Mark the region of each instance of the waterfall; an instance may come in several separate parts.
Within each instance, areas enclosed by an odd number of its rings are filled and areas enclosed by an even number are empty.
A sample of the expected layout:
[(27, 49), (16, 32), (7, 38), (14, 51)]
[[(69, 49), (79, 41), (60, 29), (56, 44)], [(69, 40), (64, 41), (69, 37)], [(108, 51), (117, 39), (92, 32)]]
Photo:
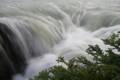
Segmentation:
[(101, 39), (108, 37), (111, 34), (115, 32), (120, 31), (120, 14), (119, 10), (120, 6), (119, 5), (120, 1), (118, 0), (63, 0), (10, 0), (12, 1), (6, 0), (0, 0), (0, 79), (3, 80), (28, 80), (39, 72), (52, 66), (57, 65), (56, 59), (60, 56), (64, 56), (66, 60), (68, 60), (76, 56), (84, 56), (89, 59), (91, 59), (91, 55), (90, 57), (85, 51), (88, 47), (88, 45), (92, 45), (97, 44), (104, 50), (107, 48)]

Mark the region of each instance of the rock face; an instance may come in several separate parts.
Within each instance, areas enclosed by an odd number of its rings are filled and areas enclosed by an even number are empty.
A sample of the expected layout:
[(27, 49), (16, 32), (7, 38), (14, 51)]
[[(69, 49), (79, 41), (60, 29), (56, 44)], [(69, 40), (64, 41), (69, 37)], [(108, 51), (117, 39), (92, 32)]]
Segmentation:
[(26, 68), (26, 64), (27, 65), (25, 57), (22, 49), (20, 45), (21, 44), (18, 38), (18, 36), (13, 32), (15, 31), (12, 31), (10, 27), (2, 23), (0, 23), (0, 80), (11, 80), (12, 76), (17, 73), (23, 73), (25, 68)]

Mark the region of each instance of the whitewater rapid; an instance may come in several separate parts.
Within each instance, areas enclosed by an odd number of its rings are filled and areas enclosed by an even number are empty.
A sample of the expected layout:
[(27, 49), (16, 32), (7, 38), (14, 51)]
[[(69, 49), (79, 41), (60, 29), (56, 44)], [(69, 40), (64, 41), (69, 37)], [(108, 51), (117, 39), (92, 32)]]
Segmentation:
[[(9, 68), (12, 72), (10, 72), (10, 78), (12, 75), (12, 80), (29, 80), (29, 78), (31, 78), (39, 72), (52, 66), (57, 65), (56, 59), (60, 56), (64, 56), (66, 60), (68, 60), (76, 56), (82, 56), (80, 55), (87, 57), (87, 59), (91, 59), (91, 56), (86, 53), (85, 51), (88, 47), (88, 45), (93, 45), (98, 44), (104, 50), (107, 48), (101, 39), (108, 37), (108, 36), (114, 32), (120, 31), (120, 14), (119, 10), (120, 6), (119, 7), (120, 1), (118, 0), (66, 0), (13, 0), (0, 0), (0, 50), (1, 52), (0, 59), (2, 54), (3, 58), (3, 59), (0, 63), (5, 62), (6, 60), (6, 64), (0, 65), (1, 66), (5, 65), (7, 64)], [(9, 74), (4, 73), (4, 76), (7, 76)], [(8, 79), (4, 78), (2, 79), (6, 80)], [(2, 69), (1, 67), (0, 70)]]

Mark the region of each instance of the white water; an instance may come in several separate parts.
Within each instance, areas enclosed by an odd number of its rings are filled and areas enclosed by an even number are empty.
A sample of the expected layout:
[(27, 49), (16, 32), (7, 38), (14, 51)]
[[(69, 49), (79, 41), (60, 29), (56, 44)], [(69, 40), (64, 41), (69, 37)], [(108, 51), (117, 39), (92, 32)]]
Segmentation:
[[(118, 31), (120, 31), (120, 14), (119, 10), (120, 6), (119, 7), (120, 1), (118, 0), (25, 0), (10, 0), (12, 1), (6, 0), (0, 0), (0, 22), (10, 25), (11, 29), (18, 35), (20, 39), (23, 44), (26, 58), (28, 59), (28, 66), (26, 70), (24, 75), (20, 74), (15, 75), (12, 80), (27, 80), (35, 75), (40, 71), (50, 67), (56, 65), (56, 60), (58, 56), (63, 56), (66, 58), (64, 59), (69, 59), (73, 57), (82, 55), (87, 57), (89, 59), (90, 57), (85, 51), (90, 44), (94, 45), (95, 44), (99, 44), (101, 48), (105, 49), (106, 48), (100, 38), (104, 38), (108, 36), (112, 33)], [(31, 58), (30, 55), (31, 57), (30, 53), (29, 55), (31, 48), (37, 56), (37, 57)], [(28, 44), (25, 41), (27, 38)], [(39, 54), (42, 56), (38, 56)], [(32, 30), (33, 32), (29, 31)], [(22, 30), (24, 31), (19, 31)]]

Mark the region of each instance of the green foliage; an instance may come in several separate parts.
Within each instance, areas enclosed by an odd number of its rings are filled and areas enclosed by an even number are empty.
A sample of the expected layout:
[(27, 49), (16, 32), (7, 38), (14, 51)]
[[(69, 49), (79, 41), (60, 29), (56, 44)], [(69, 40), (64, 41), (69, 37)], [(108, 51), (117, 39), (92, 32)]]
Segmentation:
[(30, 80), (120, 80), (120, 54), (115, 53), (117, 52), (114, 52), (114, 49), (116, 49), (118, 53), (119, 53), (120, 53), (120, 39), (119, 34), (114, 34), (112, 35), (106, 39), (103, 40), (105, 44), (111, 46), (110, 48), (109, 48), (105, 51), (104, 51), (97, 45), (91, 46), (93, 45), (89, 45), (89, 47), (86, 51), (88, 54), (93, 56), (93, 61), (90, 61), (86, 59), (87, 58), (80, 56), (82, 57), (76, 57), (68, 61), (66, 61), (65, 62), (64, 57), (59, 57), (57, 61), (59, 63), (61, 63), (65, 65), (67, 67), (60, 66), (62, 65), (55, 66), (41, 72), (40, 72), (38, 76), (36, 76), (32, 79)]

